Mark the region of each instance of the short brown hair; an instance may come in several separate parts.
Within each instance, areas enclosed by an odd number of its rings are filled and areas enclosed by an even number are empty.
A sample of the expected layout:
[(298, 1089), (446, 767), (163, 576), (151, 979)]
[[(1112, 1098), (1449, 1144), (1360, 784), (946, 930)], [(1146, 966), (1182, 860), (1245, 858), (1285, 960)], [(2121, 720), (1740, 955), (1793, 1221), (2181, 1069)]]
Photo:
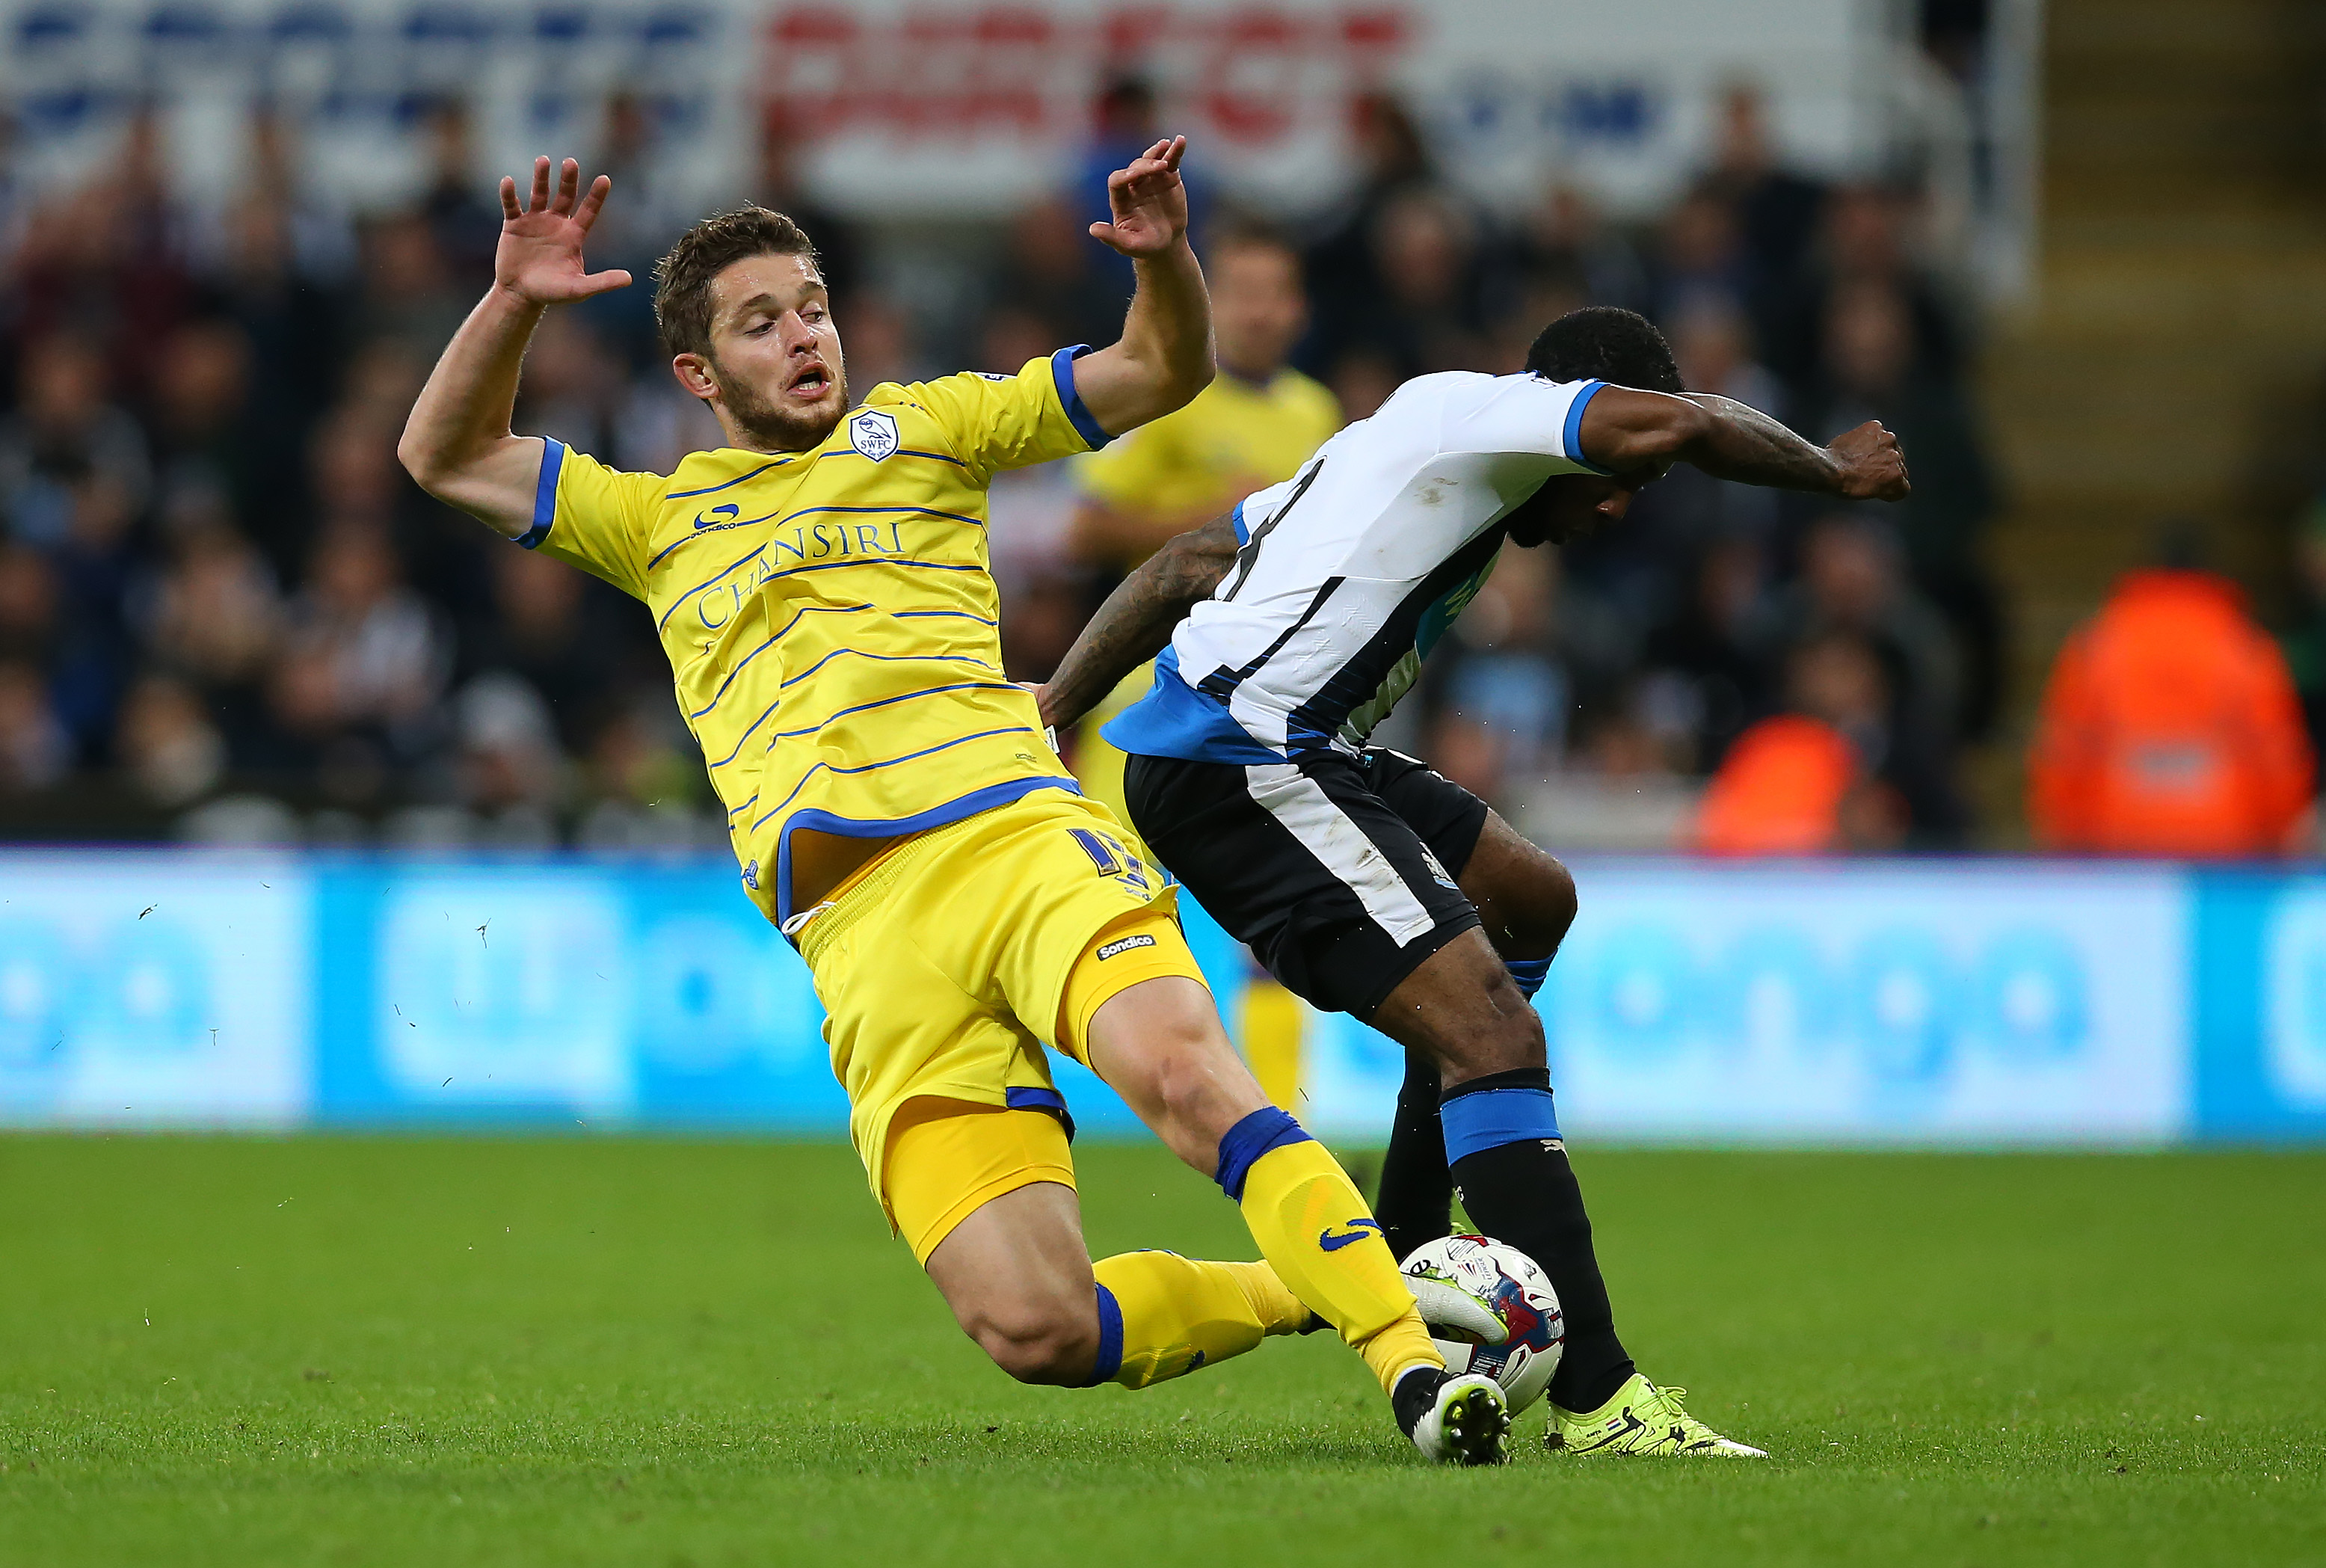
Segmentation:
[(738, 261), (759, 255), (797, 255), (814, 261), (816, 250), (805, 232), (789, 217), (752, 204), (705, 217), (688, 229), (654, 266), (656, 289), (653, 306), (659, 331), (668, 352), (709, 355), (711, 350), (712, 282), (722, 270)]

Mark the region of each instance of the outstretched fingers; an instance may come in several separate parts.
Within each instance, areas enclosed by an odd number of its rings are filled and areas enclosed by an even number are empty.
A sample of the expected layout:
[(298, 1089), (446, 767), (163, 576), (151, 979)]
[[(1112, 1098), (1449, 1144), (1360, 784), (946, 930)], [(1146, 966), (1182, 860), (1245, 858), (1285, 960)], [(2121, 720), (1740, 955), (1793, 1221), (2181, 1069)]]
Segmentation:
[(552, 210), (556, 214), (562, 216), (569, 215), (573, 211), (579, 187), (579, 165), (575, 159), (566, 158), (562, 164), (555, 201)]
[(542, 155), (535, 160), (530, 202), (525, 210), (528, 213), (538, 213), (546, 208), (549, 200), (551, 160), (547, 155)]
[(574, 216), (577, 225), (585, 234), (595, 222), (610, 191), (610, 178), (601, 173), (593, 182), (580, 203)]
[(514, 220), (525, 215), (516, 197), (516, 182), (513, 177), (504, 176), (499, 182), (499, 197), (505, 220)]

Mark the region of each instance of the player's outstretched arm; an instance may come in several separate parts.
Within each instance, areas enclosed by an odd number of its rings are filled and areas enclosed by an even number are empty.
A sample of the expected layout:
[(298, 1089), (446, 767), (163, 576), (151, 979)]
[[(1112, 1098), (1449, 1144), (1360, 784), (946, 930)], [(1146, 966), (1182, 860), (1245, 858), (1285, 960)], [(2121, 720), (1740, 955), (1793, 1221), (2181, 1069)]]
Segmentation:
[(1185, 136), (1158, 142), (1141, 157), (1109, 177), (1111, 220), (1091, 225), (1091, 236), (1132, 259), (1137, 284), (1120, 341), (1075, 362), (1075, 387), (1093, 418), (1111, 435), (1121, 434), (1185, 406), (1214, 378), (1214, 366), (1209, 301), (1200, 266), (1186, 241), (1187, 205), (1179, 167), (1186, 145)]
[(398, 446), (398, 458), (424, 490), (514, 538), (531, 527), (543, 449), (541, 438), (513, 435), (510, 425), (525, 345), (549, 305), (582, 300), (630, 284), (628, 271), (586, 272), (582, 246), (607, 196), (611, 182), (601, 174), (580, 198), (577, 162), (565, 159), (553, 196), (550, 159), (544, 156), (535, 164), (530, 206), (519, 204), (515, 181), (505, 176), (499, 189), (505, 220), (496, 252), (494, 284), (450, 341), (416, 400)]
[(1235, 563), (1238, 545), (1232, 514), (1173, 538), (1119, 585), (1086, 626), (1047, 683), (1036, 688), (1045, 723), (1060, 727), (1078, 722), (1130, 673), (1165, 647), (1173, 628), (1192, 605), (1208, 597)]
[(1619, 475), (1659, 471), (1677, 461), (1689, 463), (1713, 477), (1765, 486), (1818, 492), (1855, 499), (1902, 500), (1910, 490), (1906, 466), (1895, 437), (1876, 421), (1868, 421), (1821, 448), (1805, 440), (1774, 419), (1742, 403), (1711, 395), (1678, 396), (1608, 386), (1591, 397), (1581, 422), (1580, 444), (1586, 459)]

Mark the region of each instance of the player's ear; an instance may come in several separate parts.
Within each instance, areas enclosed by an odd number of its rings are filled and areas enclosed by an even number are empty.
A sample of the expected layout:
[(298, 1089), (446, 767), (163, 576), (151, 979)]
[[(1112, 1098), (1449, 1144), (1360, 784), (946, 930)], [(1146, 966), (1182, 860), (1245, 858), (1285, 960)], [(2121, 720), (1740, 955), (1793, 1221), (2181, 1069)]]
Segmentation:
[(675, 378), (689, 395), (706, 402), (712, 401), (720, 390), (710, 363), (705, 356), (686, 352), (675, 356), (671, 365)]

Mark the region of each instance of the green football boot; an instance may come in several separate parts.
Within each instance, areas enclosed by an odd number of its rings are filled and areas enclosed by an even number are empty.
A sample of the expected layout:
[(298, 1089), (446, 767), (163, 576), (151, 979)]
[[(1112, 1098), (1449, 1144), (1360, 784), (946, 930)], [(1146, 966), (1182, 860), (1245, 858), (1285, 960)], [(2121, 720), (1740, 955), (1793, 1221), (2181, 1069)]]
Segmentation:
[(1680, 1403), (1686, 1391), (1679, 1386), (1659, 1387), (1636, 1372), (1605, 1405), (1589, 1413), (1574, 1413), (1551, 1404), (1544, 1446), (1552, 1452), (1736, 1458), (1766, 1458), (1764, 1451), (1733, 1441), (1709, 1429), (1687, 1413)]

